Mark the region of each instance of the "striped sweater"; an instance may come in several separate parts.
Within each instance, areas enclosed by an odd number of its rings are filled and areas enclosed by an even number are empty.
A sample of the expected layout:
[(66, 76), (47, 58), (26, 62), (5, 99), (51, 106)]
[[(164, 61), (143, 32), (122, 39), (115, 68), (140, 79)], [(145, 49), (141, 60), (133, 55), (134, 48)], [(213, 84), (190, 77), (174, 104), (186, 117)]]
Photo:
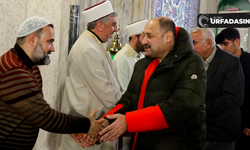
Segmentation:
[(90, 123), (88, 118), (80, 118), (68, 115), (58, 112), (51, 108), (43, 98), (42, 87), (42, 80), (39, 68), (34, 63), (16, 43), (15, 47), (4, 54), (0, 58), (0, 149), (14, 149), (31, 150), (34, 146), (39, 132), (39, 128), (56, 133), (87, 133), (89, 129)]

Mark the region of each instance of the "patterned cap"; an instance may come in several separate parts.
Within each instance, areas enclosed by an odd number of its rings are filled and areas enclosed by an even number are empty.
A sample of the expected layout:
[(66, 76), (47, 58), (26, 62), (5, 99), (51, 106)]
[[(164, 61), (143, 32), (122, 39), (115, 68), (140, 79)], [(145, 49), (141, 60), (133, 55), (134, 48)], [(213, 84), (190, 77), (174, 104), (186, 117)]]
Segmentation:
[(23, 37), (32, 33), (50, 24), (50, 22), (45, 19), (41, 17), (33, 16), (28, 18), (23, 22), (19, 28), (17, 35), (17, 38), (22, 37)]

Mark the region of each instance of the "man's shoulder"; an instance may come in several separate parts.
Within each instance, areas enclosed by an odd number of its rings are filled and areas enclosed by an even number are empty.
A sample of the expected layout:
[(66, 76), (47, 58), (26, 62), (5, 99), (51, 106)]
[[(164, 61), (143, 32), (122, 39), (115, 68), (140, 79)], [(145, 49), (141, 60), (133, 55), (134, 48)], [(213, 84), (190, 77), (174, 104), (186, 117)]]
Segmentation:
[(99, 45), (97, 41), (94, 40), (94, 39), (87, 35), (83, 33), (74, 44), (71, 49), (69, 55), (70, 57), (75, 56), (81, 56), (81, 54), (85, 53), (87, 54), (98, 53), (98, 49), (102, 48), (97, 45)]
[(115, 54), (114, 59), (115, 60), (128, 58), (126, 57), (129, 57), (125, 55), (125, 53), (127, 50), (127, 48), (125, 46)]
[(212, 61), (209, 66), (212, 66), (209, 68), (216, 68), (220, 70), (222, 71), (220, 72), (228, 72), (232, 67), (236, 67), (240, 65), (240, 61), (238, 57), (224, 50), (222, 50), (219, 48), (218, 48), (214, 57)]
[(125, 55), (123, 54), (126, 52), (127, 48), (125, 47), (124, 47), (118, 51), (115, 56)]
[(145, 68), (149, 67), (148, 66), (154, 59), (147, 57), (145, 57), (139, 60), (135, 63), (135, 67), (138, 67), (138, 65), (140, 69), (141, 68), (145, 70)]
[(10, 69), (15, 68), (21, 65), (19, 64), (21, 63), (19, 57), (14, 54), (11, 50), (9, 50), (0, 57), (0, 64), (1, 62), (0, 69), (1, 73), (3, 73), (5, 71), (12, 70)]
[(191, 52), (186, 55), (186, 56), (181, 59), (181, 62), (186, 63), (186, 61), (191, 62), (196, 61), (194, 62), (200, 63), (204, 64), (202, 63), (204, 62), (201, 56), (193, 52)]
[(221, 49), (218, 47), (217, 46), (217, 50), (215, 55), (217, 55), (221, 56), (223, 60), (227, 58), (228, 59), (232, 60), (239, 61), (239, 58), (236, 56), (226, 51)]
[(243, 50), (242, 52), (242, 56), (245, 58), (248, 58), (250, 62), (250, 60), (249, 57), (250, 59), (250, 53), (246, 51)]

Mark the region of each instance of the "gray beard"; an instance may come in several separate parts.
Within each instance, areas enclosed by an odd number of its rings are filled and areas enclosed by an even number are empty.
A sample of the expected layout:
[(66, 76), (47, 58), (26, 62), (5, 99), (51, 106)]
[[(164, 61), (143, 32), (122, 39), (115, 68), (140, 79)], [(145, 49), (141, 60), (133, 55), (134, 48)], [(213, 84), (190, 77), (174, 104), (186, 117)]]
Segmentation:
[(35, 50), (32, 56), (33, 60), (36, 65), (46, 65), (50, 64), (50, 59), (45, 53), (43, 50), (41, 43), (38, 41), (37, 46), (36, 44)]

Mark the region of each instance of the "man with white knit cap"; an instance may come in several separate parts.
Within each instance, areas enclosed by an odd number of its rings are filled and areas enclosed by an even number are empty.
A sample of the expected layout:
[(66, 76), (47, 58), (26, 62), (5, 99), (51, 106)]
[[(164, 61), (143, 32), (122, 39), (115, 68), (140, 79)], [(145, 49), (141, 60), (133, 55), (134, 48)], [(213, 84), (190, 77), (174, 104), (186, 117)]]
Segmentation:
[[(116, 18), (116, 14), (113, 9), (110, 1), (104, 1), (84, 10), (82, 14), (85, 22), (87, 23), (87, 28), (81, 35), (72, 47), (68, 57), (68, 74), (66, 78), (62, 106), (61, 110), (65, 113), (80, 116), (88, 115), (93, 109), (97, 109), (96, 119), (100, 118), (115, 105), (122, 95), (120, 87), (113, 73), (112, 61), (110, 55), (106, 50), (104, 43), (110, 39), (113, 32), (117, 32)], [(63, 135), (61, 145), (61, 150), (83, 149), (68, 135)], [(104, 142), (85, 149), (102, 150), (109, 150), (113, 149), (113, 142)]]
[(123, 94), (126, 90), (134, 69), (134, 65), (139, 59), (144, 58), (144, 53), (143, 55), (144, 48), (141, 42), (142, 42), (143, 38), (143, 31), (145, 26), (148, 21), (149, 20), (141, 20), (130, 24), (125, 28), (129, 38), (129, 43), (126, 44), (115, 56), (113, 60), (114, 69), (114, 73), (122, 89)]
[(49, 54), (55, 51), (53, 43), (54, 41), (54, 29), (52, 24), (43, 18), (35, 16), (27, 19), (21, 24), (17, 34), (17, 38), (15, 46), (0, 57), (0, 150), (18, 150), (23, 149), (30, 150), (34, 147), (38, 134), (40, 128), (50, 132), (59, 133), (65, 133), (69, 134), (76, 133), (85, 133), (92, 134), (92, 136), (96, 136), (99, 131), (95, 128), (100, 125), (95, 123), (94, 112), (87, 118), (83, 116), (81, 117), (76, 117), (59, 112), (51, 108), (44, 99), (42, 89), (42, 79), (38, 65), (47, 65), (50, 63)]

